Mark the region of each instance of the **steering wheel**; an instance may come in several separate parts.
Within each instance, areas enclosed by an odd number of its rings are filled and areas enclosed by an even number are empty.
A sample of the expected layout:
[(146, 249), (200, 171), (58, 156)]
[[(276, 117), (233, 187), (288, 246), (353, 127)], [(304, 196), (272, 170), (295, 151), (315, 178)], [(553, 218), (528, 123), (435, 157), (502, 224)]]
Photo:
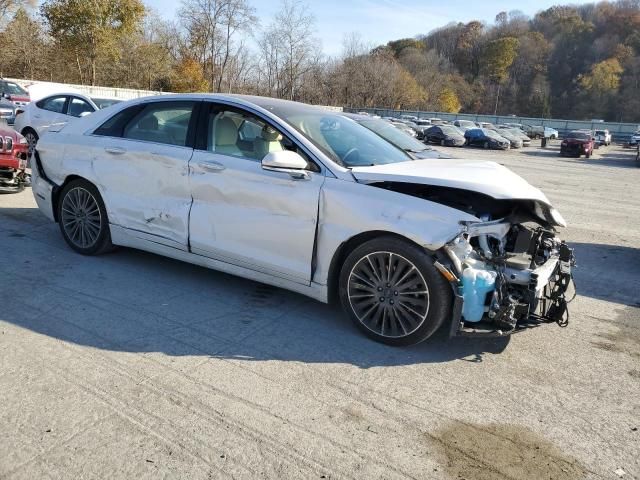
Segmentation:
[(350, 163), (348, 161), (349, 156), (356, 154), (359, 154), (359, 151), (356, 147), (352, 148), (344, 155), (342, 159), (345, 164), (346, 164)]

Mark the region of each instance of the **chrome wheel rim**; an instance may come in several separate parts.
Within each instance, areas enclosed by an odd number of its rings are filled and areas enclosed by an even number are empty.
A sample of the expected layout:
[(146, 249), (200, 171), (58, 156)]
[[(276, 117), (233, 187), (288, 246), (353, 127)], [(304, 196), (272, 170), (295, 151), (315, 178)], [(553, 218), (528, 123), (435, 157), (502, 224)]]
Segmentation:
[(80, 248), (90, 248), (96, 243), (100, 234), (101, 226), (101, 215), (99, 206), (95, 197), (87, 190), (81, 187), (75, 187), (67, 192), (63, 200), (61, 208), (61, 221), (65, 232), (67, 236), (73, 244)]
[(352, 310), (360, 323), (374, 334), (389, 338), (398, 338), (408, 336), (420, 328), (425, 321), (429, 311), (429, 290), (423, 275), (411, 261), (397, 254), (390, 252), (376, 252), (365, 256), (356, 263), (350, 273), (348, 281), (348, 297)]

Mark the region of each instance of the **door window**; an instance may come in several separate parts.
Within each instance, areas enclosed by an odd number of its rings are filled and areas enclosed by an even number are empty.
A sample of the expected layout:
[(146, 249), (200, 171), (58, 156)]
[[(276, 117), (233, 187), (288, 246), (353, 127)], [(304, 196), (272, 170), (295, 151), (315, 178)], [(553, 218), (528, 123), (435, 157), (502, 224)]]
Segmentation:
[(232, 110), (220, 110), (214, 109), (208, 114), (207, 127), (207, 150), (218, 154), (247, 158), (252, 160), (261, 161), (268, 153), (286, 150), (283, 136), (275, 129), (262, 120), (248, 113)]
[(39, 108), (49, 111), (57, 113), (64, 113), (64, 108), (67, 98), (66, 96), (55, 96), (44, 99), (40, 101), (36, 104)]
[(180, 146), (187, 146), (187, 134), (195, 103), (189, 101), (179, 102), (158, 102), (147, 105), (124, 129), (123, 138)]
[(84, 100), (78, 97), (71, 97), (69, 102), (67, 114), (71, 116), (78, 117), (82, 116), (82, 114), (86, 112), (91, 113), (95, 111), (94, 107)]

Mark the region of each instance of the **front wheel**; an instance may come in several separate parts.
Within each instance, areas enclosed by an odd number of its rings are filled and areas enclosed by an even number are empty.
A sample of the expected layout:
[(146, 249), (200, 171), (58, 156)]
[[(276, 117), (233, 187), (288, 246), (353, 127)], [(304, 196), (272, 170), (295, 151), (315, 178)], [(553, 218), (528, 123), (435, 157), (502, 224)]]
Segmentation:
[(451, 315), (452, 293), (450, 286), (433, 265), (433, 259), (422, 249), (404, 240), (389, 236), (385, 236), (369, 241), (357, 248), (348, 256), (341, 269), (339, 284), (339, 295), (343, 308), (358, 328), (374, 340), (390, 345), (401, 346), (416, 344), (430, 337)]
[(64, 239), (71, 248), (77, 252), (86, 255), (94, 255), (106, 252), (113, 248), (110, 235), (108, 219), (106, 209), (97, 188), (89, 182), (79, 178), (67, 184), (62, 190), (58, 204), (58, 216), (60, 228)]

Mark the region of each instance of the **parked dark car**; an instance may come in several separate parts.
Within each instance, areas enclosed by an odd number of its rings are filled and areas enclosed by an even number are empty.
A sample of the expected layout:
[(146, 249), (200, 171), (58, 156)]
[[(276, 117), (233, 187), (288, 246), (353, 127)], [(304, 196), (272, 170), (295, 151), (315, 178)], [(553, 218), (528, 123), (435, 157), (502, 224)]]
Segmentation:
[(28, 92), (21, 86), (14, 82), (3, 79), (0, 79), (0, 94), (3, 98), (8, 100), (14, 104), (18, 106), (22, 106), (26, 105), (30, 103), (30, 96)]
[(17, 107), (11, 102), (3, 98), (0, 98), (0, 120), (4, 120), (9, 125), (13, 125), (15, 121)]
[(592, 155), (594, 148), (594, 142), (593, 137), (590, 132), (582, 131), (573, 131), (566, 135), (561, 144), (560, 155), (563, 156), (568, 156), (579, 157), (584, 154), (587, 159)]
[(464, 136), (466, 140), (466, 144), (470, 146), (482, 147), (486, 149), (498, 149), (505, 150), (510, 148), (510, 141), (501, 136), (496, 131), (480, 128), (473, 129), (470, 129), (465, 132)]
[(455, 127), (448, 125), (441, 125), (439, 126), (433, 126), (427, 129), (424, 134), (424, 141), (427, 143), (434, 143), (443, 146), (455, 146), (457, 147), (465, 145), (466, 141), (463, 133)]

